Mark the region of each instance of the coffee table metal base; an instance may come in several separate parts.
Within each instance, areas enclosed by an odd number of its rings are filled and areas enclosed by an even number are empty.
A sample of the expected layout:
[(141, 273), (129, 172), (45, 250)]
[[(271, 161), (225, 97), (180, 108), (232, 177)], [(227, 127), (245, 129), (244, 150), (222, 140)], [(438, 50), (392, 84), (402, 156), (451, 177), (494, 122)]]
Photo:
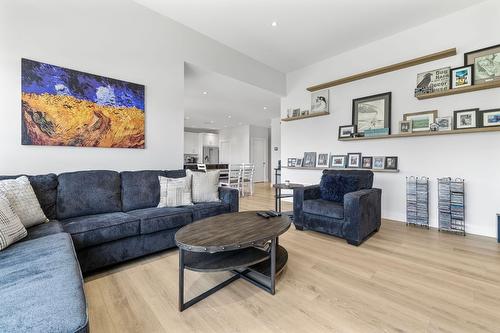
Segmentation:
[[(276, 275), (280, 273), (286, 264), (288, 257), (288, 253), (283, 247), (278, 245), (278, 238), (273, 238), (271, 242), (270, 254), (268, 259), (248, 267), (237, 267), (231, 266), (223, 267), (219, 267), (218, 271), (226, 270), (232, 272), (233, 276), (212, 288), (186, 302), (184, 300), (184, 269), (190, 269), (189, 264), (185, 263), (186, 251), (179, 247), (179, 310), (181, 312), (237, 280), (241, 278), (268, 292), (273, 295), (275, 294)], [(203, 270), (198, 267), (194, 270), (199, 272)], [(206, 271), (214, 271), (212, 268)], [(234, 262), (232, 259), (227, 262)]]

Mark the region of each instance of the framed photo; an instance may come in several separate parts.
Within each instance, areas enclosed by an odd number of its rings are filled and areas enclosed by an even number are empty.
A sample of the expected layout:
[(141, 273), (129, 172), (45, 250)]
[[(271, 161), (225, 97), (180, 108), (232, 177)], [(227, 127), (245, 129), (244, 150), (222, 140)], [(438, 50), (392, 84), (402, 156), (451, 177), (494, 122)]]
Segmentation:
[(329, 154), (327, 153), (319, 153), (318, 155), (316, 167), (320, 168), (328, 168), (329, 160)]
[(417, 74), (417, 86), (415, 90), (415, 94), (416, 96), (432, 92), (449, 90), (450, 86), (450, 66), (442, 68)]
[(305, 151), (304, 156), (302, 163), (302, 166), (305, 167), (313, 168), (316, 167), (316, 161), (317, 153), (315, 152), (306, 152)]
[(345, 155), (331, 155), (330, 160), (330, 167), (333, 168), (345, 168), (347, 163), (347, 156)]
[(329, 112), (329, 89), (325, 89), (325, 90), (318, 91), (311, 93), (311, 113), (324, 112)]
[(480, 84), (485, 83), (491, 81), (500, 80), (500, 44), (497, 45), (481, 49), (469, 52), (464, 54), (464, 65), (473, 65), (473, 84)]
[(437, 118), (438, 113), (437, 109), (432, 111), (428, 111), (412, 113), (408, 113), (403, 115), (403, 120), (411, 122), (412, 130), (414, 132), (426, 131), (430, 131), (430, 125), (435, 122), (436, 117)]
[(470, 86), (473, 85), (473, 74), (474, 76), (473, 69), (474, 65), (468, 65), (466, 66), (460, 67), (452, 69), (451, 70), (450, 76), (451, 88), (453, 89)]
[(389, 128), (389, 133), (390, 135), (391, 117), (391, 92), (385, 93), (359, 98), (353, 100), (352, 111), (352, 123), (357, 126), (357, 133), (363, 133), (368, 129), (378, 129)]
[(385, 158), (385, 169), (392, 170), (397, 170), (398, 166), (398, 157), (394, 156), (390, 156)]
[(309, 115), (309, 110), (302, 110), (300, 115), (303, 116)]
[(437, 117), (435, 121), (435, 122), (439, 127), (438, 131), (448, 131), (452, 129), (452, 118), (451, 116), (448, 116), (444, 117)]
[(477, 124), (477, 115), (480, 109), (476, 108), (474, 109), (460, 110), (454, 111), (453, 122), (453, 128), (456, 129), (461, 129), (474, 128), (478, 127)]
[(295, 167), (296, 163), (296, 160), (298, 159), (294, 158), (288, 158), (287, 163), (287, 167)]
[(385, 157), (383, 156), (374, 156), (373, 159), (372, 168), (376, 170), (380, 170), (385, 168)]
[(339, 126), (339, 132), (338, 137), (341, 138), (347, 138), (352, 136), (350, 135), (356, 133), (357, 129), (357, 126), (355, 125), (348, 125), (346, 126)]
[(361, 167), (364, 169), (372, 169), (373, 161), (373, 157), (369, 157), (363, 156), (362, 159), (362, 163)]
[(295, 167), (302, 167), (302, 163), (303, 159), (301, 158), (297, 158), (296, 161)]
[(480, 116), (482, 123), (482, 127), (487, 127), (500, 126), (500, 109), (490, 109), (492, 110), (488, 110), (480, 111)]
[(361, 153), (348, 153), (347, 158), (347, 167), (350, 168), (360, 168), (361, 166)]
[(300, 108), (296, 108), (298, 109), (293, 109), (292, 113), (292, 117), (297, 117), (301, 115), (300, 110)]
[(412, 131), (412, 122), (410, 121), (406, 121), (400, 121), (399, 124), (399, 132), (402, 133), (411, 133)]

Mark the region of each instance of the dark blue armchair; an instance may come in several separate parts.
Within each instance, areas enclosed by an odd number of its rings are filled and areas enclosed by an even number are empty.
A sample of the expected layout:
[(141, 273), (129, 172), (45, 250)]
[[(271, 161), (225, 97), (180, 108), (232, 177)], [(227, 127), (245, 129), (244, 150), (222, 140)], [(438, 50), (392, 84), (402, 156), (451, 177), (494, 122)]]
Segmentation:
[[(373, 188), (373, 172), (366, 170), (324, 170), (320, 185), (314, 185), (295, 189), (293, 198), (294, 212), (294, 226), (299, 230), (306, 229), (325, 233), (346, 239), (349, 244), (358, 246), (370, 235), (380, 229), (381, 221), (381, 189)], [(338, 195), (340, 189), (340, 197), (334, 201), (331, 197), (332, 190)]]

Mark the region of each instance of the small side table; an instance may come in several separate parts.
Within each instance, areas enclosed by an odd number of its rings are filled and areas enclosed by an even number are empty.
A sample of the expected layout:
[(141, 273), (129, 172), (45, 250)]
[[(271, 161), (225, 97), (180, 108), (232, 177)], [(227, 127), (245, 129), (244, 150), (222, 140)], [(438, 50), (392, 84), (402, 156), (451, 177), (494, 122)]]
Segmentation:
[(296, 188), (304, 187), (305, 186), (301, 184), (287, 183), (282, 183), (278, 184), (274, 184), (273, 186), (275, 189), (275, 211), (281, 213), (281, 199), (286, 198), (293, 197), (293, 194), (281, 194), (282, 190), (292, 190)]
[(497, 214), (497, 242), (500, 243), (500, 214)]

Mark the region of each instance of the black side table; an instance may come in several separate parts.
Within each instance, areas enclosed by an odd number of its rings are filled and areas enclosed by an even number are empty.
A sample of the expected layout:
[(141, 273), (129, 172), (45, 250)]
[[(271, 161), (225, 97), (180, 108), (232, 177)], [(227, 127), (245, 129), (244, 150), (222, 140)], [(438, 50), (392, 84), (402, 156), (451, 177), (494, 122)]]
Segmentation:
[(275, 211), (277, 212), (281, 212), (281, 199), (286, 198), (293, 197), (293, 194), (282, 194), (282, 190), (292, 190), (295, 188), (305, 187), (301, 184), (289, 183), (281, 183), (279, 184), (274, 184), (273, 186), (275, 189)]

